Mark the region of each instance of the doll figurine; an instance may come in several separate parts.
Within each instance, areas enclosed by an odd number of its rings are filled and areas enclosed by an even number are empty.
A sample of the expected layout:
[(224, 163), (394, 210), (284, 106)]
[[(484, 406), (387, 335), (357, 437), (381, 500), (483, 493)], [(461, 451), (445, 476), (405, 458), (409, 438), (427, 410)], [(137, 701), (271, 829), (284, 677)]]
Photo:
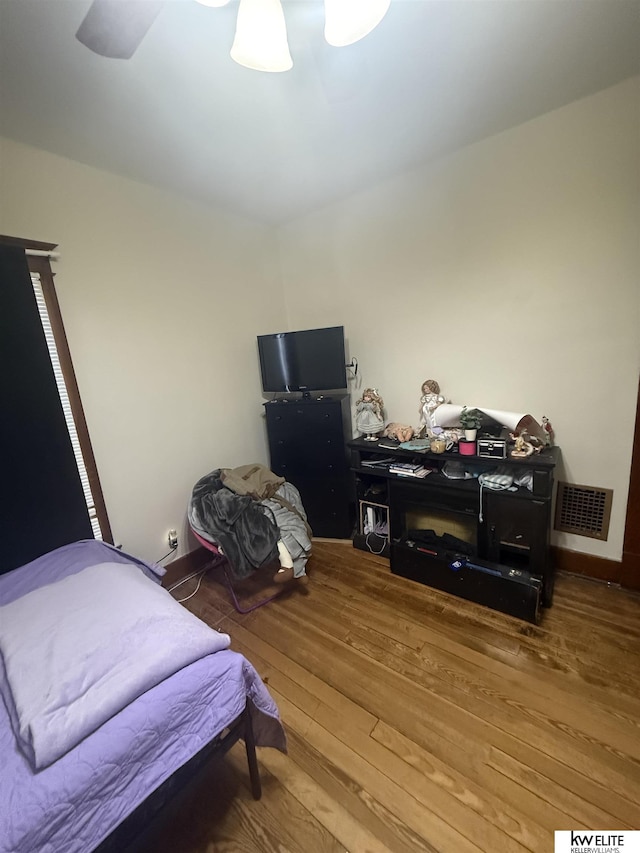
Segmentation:
[(509, 454), (513, 457), (528, 457), (535, 453), (537, 454), (541, 452), (545, 445), (545, 441), (537, 435), (530, 435), (525, 429), (522, 433), (518, 434), (511, 432), (509, 433), (511, 440), (515, 443)]
[(545, 441), (547, 445), (552, 445), (554, 438), (554, 432), (551, 424), (548, 418), (543, 415), (542, 418), (542, 426), (545, 436)]
[(376, 389), (368, 388), (363, 392), (362, 397), (356, 402), (356, 427), (359, 432), (365, 436), (365, 440), (375, 441), (380, 432), (384, 429), (383, 408), (384, 404)]
[(401, 442), (406, 442), (412, 439), (414, 435), (414, 431), (413, 427), (396, 422), (391, 422), (384, 428), (383, 437), (393, 438)]
[(435, 425), (433, 418), (433, 414), (435, 410), (440, 404), (444, 403), (444, 398), (440, 393), (440, 387), (437, 381), (432, 379), (427, 379), (422, 385), (422, 395), (420, 399), (421, 406), (419, 410), (421, 428), (419, 433), (421, 437), (429, 436)]

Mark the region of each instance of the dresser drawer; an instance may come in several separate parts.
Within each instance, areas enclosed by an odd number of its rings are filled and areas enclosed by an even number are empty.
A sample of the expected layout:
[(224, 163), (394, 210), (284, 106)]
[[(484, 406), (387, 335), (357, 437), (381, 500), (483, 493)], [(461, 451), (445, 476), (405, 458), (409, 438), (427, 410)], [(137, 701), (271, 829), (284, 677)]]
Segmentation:
[(272, 470), (276, 470), (274, 466), (288, 465), (290, 470), (296, 469), (314, 471), (322, 470), (327, 471), (347, 468), (347, 460), (346, 449), (340, 437), (323, 437), (312, 442), (307, 442), (303, 436), (270, 436), (269, 447)]
[(302, 460), (292, 459), (289, 455), (271, 455), (271, 470), (276, 474), (297, 485), (296, 480), (322, 480), (336, 476), (343, 476), (348, 472), (348, 468), (343, 458), (330, 461), (312, 461), (308, 459)]
[(342, 435), (343, 430), (342, 413), (339, 406), (316, 404), (312, 406), (305, 404), (299, 405), (293, 404), (282, 404), (275, 408), (267, 408), (267, 423), (269, 434), (287, 435), (305, 432), (309, 438), (325, 434)]
[(304, 477), (290, 480), (299, 490), (310, 525), (315, 536), (328, 537), (347, 538), (351, 537), (353, 522), (353, 505), (349, 498), (349, 483), (348, 472), (342, 477), (333, 477), (326, 479)]

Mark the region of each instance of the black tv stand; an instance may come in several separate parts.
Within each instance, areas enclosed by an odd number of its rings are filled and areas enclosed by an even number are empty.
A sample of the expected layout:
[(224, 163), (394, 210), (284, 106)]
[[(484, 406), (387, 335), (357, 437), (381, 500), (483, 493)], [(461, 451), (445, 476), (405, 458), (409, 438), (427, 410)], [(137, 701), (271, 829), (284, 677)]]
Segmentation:
[[(558, 447), (546, 447), (538, 454), (525, 458), (508, 457), (503, 459), (461, 455), (456, 450), (440, 454), (403, 449), (392, 441), (372, 442), (359, 438), (348, 443), (351, 453), (351, 465), (359, 507), (357, 531), (353, 546), (388, 556), (393, 573), (534, 622), (539, 620), (539, 607), (552, 605), (555, 572), (549, 547), (554, 471), (561, 452)], [(515, 491), (492, 491), (486, 487), (481, 490), (477, 478), (449, 479), (442, 473), (446, 463), (459, 462), (468, 473), (475, 475), (502, 467), (515, 476), (526, 471), (532, 472), (532, 490), (521, 486)], [(393, 474), (385, 461), (417, 463), (434, 470), (423, 479)], [(365, 535), (364, 527), (370, 507), (373, 514), (368, 519), (386, 519), (387, 548), (382, 549), (378, 538)], [(462, 554), (460, 540), (466, 546)]]

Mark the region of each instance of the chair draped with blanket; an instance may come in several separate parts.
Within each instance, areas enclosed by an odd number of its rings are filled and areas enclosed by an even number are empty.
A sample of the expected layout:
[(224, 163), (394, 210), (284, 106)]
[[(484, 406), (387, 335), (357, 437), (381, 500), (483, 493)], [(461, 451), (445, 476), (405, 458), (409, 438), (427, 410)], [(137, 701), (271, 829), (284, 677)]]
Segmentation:
[(189, 524), (198, 541), (216, 556), (212, 566), (221, 566), (236, 609), (240, 612), (248, 612), (273, 599), (278, 593), (272, 594), (246, 608), (241, 606), (234, 590), (233, 582), (248, 578), (259, 568), (279, 560), (281, 566), (272, 579), (281, 586), (293, 580), (302, 585), (307, 582), (306, 564), (311, 552), (311, 532), (298, 490), (293, 485), (258, 463), (235, 468), (217, 469), (202, 477), (194, 486), (188, 510)]

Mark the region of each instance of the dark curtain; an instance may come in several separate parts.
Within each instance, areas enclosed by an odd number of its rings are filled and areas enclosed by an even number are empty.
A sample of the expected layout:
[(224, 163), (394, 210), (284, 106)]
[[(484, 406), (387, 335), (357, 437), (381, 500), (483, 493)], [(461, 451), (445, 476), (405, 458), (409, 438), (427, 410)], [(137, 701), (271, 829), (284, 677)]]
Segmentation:
[(24, 250), (0, 245), (0, 363), (3, 389), (0, 422), (0, 450), (2, 457), (0, 472), (0, 573), (8, 571), (69, 542), (94, 537), (87, 508), (30, 279), (30, 275)]

